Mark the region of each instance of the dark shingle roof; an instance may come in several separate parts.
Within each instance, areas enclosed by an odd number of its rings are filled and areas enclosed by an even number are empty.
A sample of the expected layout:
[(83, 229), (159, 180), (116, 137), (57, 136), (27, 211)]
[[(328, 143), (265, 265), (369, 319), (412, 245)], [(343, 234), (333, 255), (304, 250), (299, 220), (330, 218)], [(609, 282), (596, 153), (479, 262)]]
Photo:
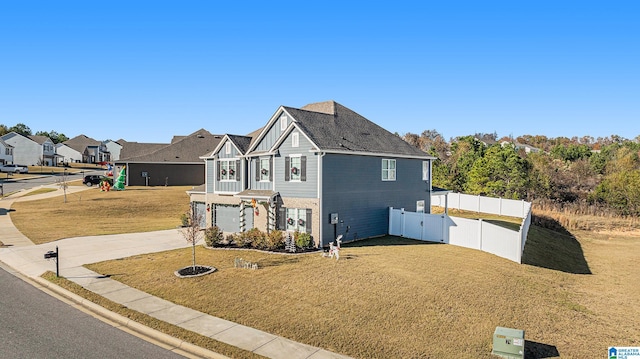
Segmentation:
[(252, 137), (246, 136), (231, 135), (227, 135), (228, 137), (241, 152), (242, 154), (246, 154), (247, 150), (248, 150), (252, 140)]
[(300, 109), (282, 106), (292, 116), (299, 127), (321, 150), (347, 152), (360, 152), (421, 157), (430, 157), (429, 155), (410, 145), (402, 139), (353, 111), (333, 101), (329, 101), (307, 105)]
[(124, 140), (117, 141), (123, 146), (120, 153), (120, 160), (125, 159), (143, 156), (154, 152), (169, 145), (170, 144), (164, 143), (148, 143), (128, 142)]
[(220, 141), (222, 136), (218, 135), (214, 135), (203, 129), (201, 129), (171, 144), (166, 144), (152, 152), (133, 157), (123, 157), (122, 154), (130, 143), (124, 143), (119, 162), (131, 161), (140, 162), (203, 162), (200, 158), (203, 154), (211, 153)]
[(92, 146), (99, 146), (100, 142), (94, 139), (81, 134), (75, 137), (64, 142), (63, 143), (69, 147), (81, 153), (83, 153), (86, 148)]
[(52, 142), (49, 137), (45, 136), (35, 135), (29, 135), (28, 138), (41, 145), (45, 143), (48, 140)]

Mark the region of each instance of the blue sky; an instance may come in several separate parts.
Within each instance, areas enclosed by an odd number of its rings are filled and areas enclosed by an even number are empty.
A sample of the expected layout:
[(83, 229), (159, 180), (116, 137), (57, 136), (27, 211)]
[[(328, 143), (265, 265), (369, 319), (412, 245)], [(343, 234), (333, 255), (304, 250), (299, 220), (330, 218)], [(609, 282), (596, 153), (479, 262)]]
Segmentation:
[(10, 126), (23, 122), (35, 132), (56, 130), (70, 137), (82, 134), (95, 138), (144, 142), (168, 142), (173, 135), (186, 135), (203, 127), (213, 133), (247, 134), (265, 124), (280, 105), (301, 107), (308, 103), (335, 100), (394, 133), (437, 131), (447, 138), (483, 132), (516, 137), (523, 134), (572, 137), (617, 135), (631, 139), (640, 135), (640, 1), (441, 1), (347, 2), (259, 1), (255, 2), (179, 1), (0, 1), (0, 123)]

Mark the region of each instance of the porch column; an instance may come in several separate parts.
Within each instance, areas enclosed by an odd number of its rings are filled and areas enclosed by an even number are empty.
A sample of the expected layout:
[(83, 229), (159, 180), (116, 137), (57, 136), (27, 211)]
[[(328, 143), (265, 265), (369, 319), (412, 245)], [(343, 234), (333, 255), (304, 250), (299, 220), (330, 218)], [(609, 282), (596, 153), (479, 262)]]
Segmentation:
[(240, 212), (239, 216), (240, 220), (240, 231), (243, 232), (245, 231), (246, 227), (245, 208), (245, 203), (246, 202), (242, 201), (240, 203)]

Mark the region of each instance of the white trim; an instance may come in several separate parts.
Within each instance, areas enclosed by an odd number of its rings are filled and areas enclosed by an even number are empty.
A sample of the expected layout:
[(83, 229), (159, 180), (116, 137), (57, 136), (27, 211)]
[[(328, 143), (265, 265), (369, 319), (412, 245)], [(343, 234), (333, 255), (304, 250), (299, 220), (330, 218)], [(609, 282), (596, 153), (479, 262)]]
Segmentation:
[[(290, 167), (285, 170), (289, 171), (293, 168), (291, 159), (294, 158), (300, 158), (303, 156), (300, 154), (291, 154), (286, 157), (290, 157), (289, 164)], [(289, 182), (302, 182), (301, 177), (302, 179), (301, 173), (296, 176), (300, 177), (296, 179), (292, 179), (293, 173), (290, 172), (289, 177)], [(301, 161), (300, 159), (300, 164), (298, 167), (298, 171), (301, 171)]]
[(299, 128), (295, 122), (292, 122), (288, 127), (274, 143), (272, 147), (267, 151), (270, 153), (275, 153), (275, 150), (281, 146), (281, 145), (289, 134), (291, 132), (296, 129), (306, 138), (315, 150), (311, 149), (310, 152), (315, 152), (319, 151), (319, 147)]
[(269, 130), (275, 123), (279, 119), (281, 114), (284, 113), (291, 118), (293, 124), (296, 120), (285, 110), (283, 106), (279, 106), (275, 113), (271, 117), (260, 133), (255, 139), (249, 148), (246, 152), (248, 154), (255, 150), (255, 149), (261, 142), (266, 134)]
[(287, 115), (281, 114), (278, 118), (279, 123), (280, 121), (280, 132), (285, 131), (288, 125), (287, 122), (288, 122), (288, 118)]
[(428, 160), (434, 160), (438, 158), (431, 156), (427, 155), (423, 156), (418, 156), (398, 154), (390, 153), (380, 153), (357, 151), (326, 150), (324, 149), (316, 150), (312, 150), (314, 149), (308, 151), (310, 152), (319, 152), (319, 151), (331, 154), (353, 155), (368, 156), (376, 157), (395, 158), (415, 159)]
[[(382, 158), (381, 161), (381, 180), (384, 182), (392, 182), (397, 180), (397, 163), (395, 158)], [(387, 162), (388, 160), (387, 169), (384, 168), (384, 164), (386, 160)], [(393, 171), (393, 178), (389, 178), (389, 173), (390, 175), (391, 171)], [(385, 171), (387, 171), (387, 177), (385, 180), (384, 175)], [(389, 168), (391, 163), (393, 163), (393, 169)]]
[(219, 191), (214, 191), (213, 194), (228, 195), (235, 195), (241, 192), (235, 192)]

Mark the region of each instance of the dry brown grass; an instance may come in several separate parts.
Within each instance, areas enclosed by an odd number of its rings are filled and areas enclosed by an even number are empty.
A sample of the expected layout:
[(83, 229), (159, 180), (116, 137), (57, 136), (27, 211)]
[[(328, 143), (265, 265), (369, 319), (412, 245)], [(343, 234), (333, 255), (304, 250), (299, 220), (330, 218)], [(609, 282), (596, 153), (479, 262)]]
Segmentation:
[(12, 206), (11, 218), (16, 227), (36, 244), (44, 243), (63, 238), (83, 236), (153, 231), (174, 228), (181, 224), (180, 215), (188, 209), (189, 198), (186, 192), (191, 186), (178, 186), (174, 187), (128, 187), (123, 191), (102, 192), (96, 188), (68, 195), (66, 204), (61, 196), (34, 201), (15, 202)]
[[(453, 246), (424, 243), (392, 237), (370, 240), (343, 246), (342, 257), (338, 262), (317, 255), (288, 256), (248, 251), (213, 250), (198, 247), (197, 260), (199, 264), (215, 266), (220, 271), (200, 278), (177, 279), (172, 271), (190, 264), (190, 249), (179, 250), (89, 265), (91, 269), (168, 300), (223, 318), (312, 345), (359, 358), (490, 358), (492, 334), (496, 326), (525, 329), (529, 351), (569, 358), (599, 357), (611, 345), (639, 346), (640, 340), (639, 321), (640, 295), (638, 257), (640, 242), (638, 238), (602, 237), (589, 232), (576, 232), (577, 240), (569, 235), (536, 228), (530, 237), (525, 253), (535, 265), (517, 264), (486, 253)], [(259, 263), (260, 270), (235, 269), (233, 263), (236, 257)], [(560, 263), (567, 254), (583, 258), (567, 264)], [(556, 246), (555, 257), (544, 252), (548, 246)]]

